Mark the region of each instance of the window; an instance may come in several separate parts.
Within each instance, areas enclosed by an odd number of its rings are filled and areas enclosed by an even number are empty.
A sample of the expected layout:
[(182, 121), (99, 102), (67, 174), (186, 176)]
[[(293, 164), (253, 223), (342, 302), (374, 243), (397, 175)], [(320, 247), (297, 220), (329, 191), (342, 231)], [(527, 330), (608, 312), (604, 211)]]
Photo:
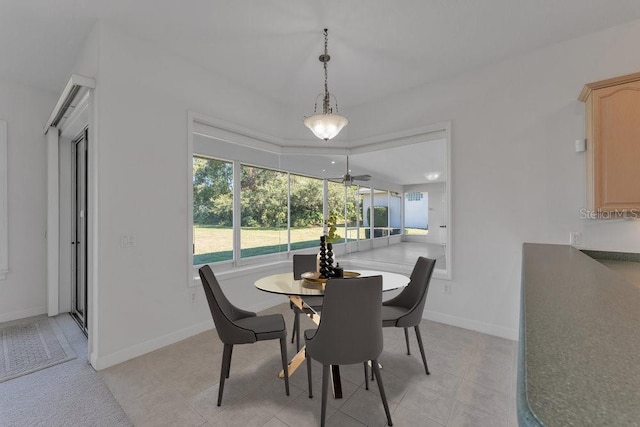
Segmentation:
[(362, 213), (360, 202), (360, 187), (355, 185), (346, 187), (347, 226), (347, 237), (348, 241), (355, 241), (359, 238), (364, 238), (364, 233)]
[(274, 170), (261, 168), (252, 166), (242, 165), (241, 187), (241, 258), (288, 251), (288, 208), (287, 204), (288, 180), (287, 173)]
[(421, 201), (423, 198), (423, 193), (419, 192), (410, 192), (406, 194), (406, 199), (408, 202), (417, 201)]
[[(344, 169), (332, 161), (340, 156), (330, 154), (314, 154), (312, 150), (284, 150), (276, 143), (252, 137), (252, 129), (239, 132), (218, 124), (217, 120), (189, 112), (189, 134), (187, 148), (189, 163), (193, 162), (193, 179), (189, 179), (189, 210), (193, 210), (188, 226), (189, 260), (195, 266), (207, 262), (221, 261), (220, 271), (229, 271), (238, 266), (285, 259), (284, 251), (315, 247), (322, 225), (322, 209), (335, 216), (339, 242), (362, 241), (351, 246), (358, 251), (398, 242), (399, 238), (371, 242), (374, 237), (391, 236), (404, 229), (403, 242), (424, 244), (426, 256), (437, 259), (434, 277), (451, 279), (451, 208), (450, 163), (451, 123), (434, 124), (417, 130), (413, 135), (381, 140), (372, 147), (362, 146), (351, 158), (359, 173), (371, 172), (377, 188), (344, 185), (317, 177), (324, 176), (340, 176)], [(215, 163), (226, 173), (207, 176), (204, 161)], [(258, 213), (259, 204), (248, 200), (260, 201), (271, 206), (276, 214), (262, 215)], [(248, 185), (248, 168), (253, 168), (254, 179), (271, 174), (271, 178)], [(250, 242), (250, 231), (258, 231), (265, 237)], [(268, 200), (259, 198), (266, 191), (278, 195)], [(249, 256), (269, 253), (255, 262)], [(321, 184), (323, 188), (324, 207), (319, 202)], [(197, 276), (197, 268), (192, 268), (190, 278)], [(384, 182), (395, 183), (390, 189)]]
[[(328, 217), (330, 222), (333, 222), (336, 228), (333, 243), (343, 242), (346, 235), (345, 232), (345, 187), (342, 183), (330, 181), (328, 181)], [(329, 235), (331, 237), (330, 232)]]
[[(384, 190), (376, 189), (373, 192), (373, 216), (374, 234), (374, 238), (388, 236), (389, 215), (388, 198), (388, 192)], [(366, 214), (370, 216), (370, 213)]]
[(290, 181), (290, 234), (291, 250), (299, 249), (318, 246), (320, 237), (323, 231), (323, 181), (320, 179), (290, 174), (289, 183)]
[(359, 195), (359, 214), (362, 219), (362, 226), (359, 237), (361, 239), (370, 239), (370, 226), (371, 224), (370, 219), (371, 193), (371, 189), (368, 187), (360, 187), (358, 191)]
[(193, 261), (194, 265), (223, 261), (233, 259), (233, 166), (231, 162), (194, 156), (193, 161)]

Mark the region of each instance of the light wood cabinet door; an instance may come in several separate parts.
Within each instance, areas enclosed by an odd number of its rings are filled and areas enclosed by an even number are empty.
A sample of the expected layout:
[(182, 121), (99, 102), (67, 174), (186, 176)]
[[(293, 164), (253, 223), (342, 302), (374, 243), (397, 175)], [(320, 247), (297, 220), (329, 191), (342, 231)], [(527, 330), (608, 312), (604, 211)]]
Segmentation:
[(587, 150), (587, 175), (588, 179), (587, 192), (588, 208), (595, 211), (612, 212), (626, 216), (640, 215), (640, 80), (635, 81), (598, 88), (591, 91), (586, 100)]

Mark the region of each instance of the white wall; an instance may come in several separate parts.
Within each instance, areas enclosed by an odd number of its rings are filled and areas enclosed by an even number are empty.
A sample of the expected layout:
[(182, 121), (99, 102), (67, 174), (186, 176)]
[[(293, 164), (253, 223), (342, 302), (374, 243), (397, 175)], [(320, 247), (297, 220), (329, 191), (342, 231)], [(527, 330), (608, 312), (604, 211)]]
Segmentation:
[(423, 195), (420, 200), (415, 200), (407, 201), (407, 193), (414, 192), (413, 190), (409, 191), (405, 190), (404, 210), (405, 222), (405, 227), (410, 228), (425, 228), (428, 226), (429, 214), (428, 210), (429, 202), (429, 197), (427, 192), (419, 191), (414, 191)]
[(0, 322), (46, 313), (46, 238), (46, 160), (45, 139), (42, 130), (56, 99), (55, 94), (3, 81), (0, 85), (0, 118), (7, 120), (8, 136), (8, 192), (9, 272), (5, 280), (0, 280)]
[[(428, 86), (350, 113), (350, 137), (357, 138), (453, 120), (453, 229), (455, 269), (451, 295), (445, 295), (436, 280), (427, 307), (429, 317), (503, 336), (517, 337), (521, 245), (525, 241), (566, 243), (569, 231), (585, 231), (585, 243), (611, 249), (639, 250), (639, 223), (585, 225), (577, 216), (584, 203), (584, 155), (573, 153), (573, 140), (584, 136), (584, 107), (575, 100), (584, 82), (636, 71), (640, 66), (640, 56), (632, 57), (640, 31), (640, 21), (529, 54), (435, 85)], [(99, 369), (209, 327), (210, 317), (201, 289), (195, 288), (195, 303), (186, 282), (189, 268), (186, 261), (187, 231), (187, 110), (193, 111), (275, 136), (284, 124), (279, 107), (148, 44), (103, 26), (100, 35), (98, 94), (99, 126), (97, 163), (99, 263), (96, 275), (99, 294), (99, 347), (96, 364)], [(274, 300), (253, 289), (254, 276), (223, 278), (223, 285), (243, 307), (258, 308)], [(120, 248), (120, 235), (135, 235), (135, 247)], [(614, 232), (615, 240), (606, 237)]]
[[(578, 211), (585, 206), (585, 153), (574, 153), (574, 140), (584, 138), (584, 105), (577, 101), (577, 96), (585, 83), (640, 71), (640, 56), (637, 52), (637, 41), (640, 37), (640, 20), (508, 60), (465, 75), (386, 99), (384, 105), (372, 105), (350, 112), (351, 135), (374, 135), (446, 120), (452, 120), (452, 190), (453, 276), (451, 295), (443, 294), (443, 282), (435, 281), (427, 303), (427, 317), (513, 338), (517, 337), (522, 242), (568, 243), (570, 231), (583, 231), (585, 247), (640, 252), (640, 221), (632, 220), (613, 222), (580, 220)], [(387, 114), (378, 114), (383, 107)]]
[[(280, 115), (277, 108), (245, 91), (147, 43), (101, 26), (99, 47), (98, 112), (99, 121), (97, 157), (99, 262), (97, 273), (99, 336), (95, 366), (101, 368), (194, 333), (212, 322), (201, 287), (190, 289), (186, 285), (190, 267), (187, 263), (187, 172), (191, 162), (187, 157), (187, 114), (189, 110), (232, 123), (251, 123), (253, 129), (273, 134), (279, 126)], [(255, 290), (251, 277), (235, 285), (246, 295), (242, 301), (234, 300), (246, 308), (259, 307), (271, 297)], [(135, 235), (136, 246), (120, 248), (120, 235)], [(192, 304), (192, 292), (196, 293)]]

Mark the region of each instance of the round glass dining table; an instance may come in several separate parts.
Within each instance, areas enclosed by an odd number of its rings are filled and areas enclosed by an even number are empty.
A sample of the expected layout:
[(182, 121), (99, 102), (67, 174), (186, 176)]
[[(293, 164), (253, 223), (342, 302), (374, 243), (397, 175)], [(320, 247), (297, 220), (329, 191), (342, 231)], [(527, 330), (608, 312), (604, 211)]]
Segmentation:
[[(307, 280), (303, 279), (299, 280), (294, 280), (292, 271), (263, 277), (255, 282), (255, 287), (263, 291), (290, 296), (297, 296), (301, 297), (310, 296), (322, 296), (324, 293), (324, 287), (322, 283)], [(359, 277), (375, 276), (380, 275), (383, 277), (383, 292), (405, 287), (409, 283), (409, 278), (402, 274), (372, 270), (358, 270), (352, 270), (353, 272), (359, 273)]]
[[(320, 315), (313, 310), (304, 303), (304, 297), (324, 295), (324, 284), (319, 282), (310, 281), (305, 279), (295, 280), (292, 272), (287, 272), (263, 277), (255, 282), (255, 287), (260, 290), (272, 293), (285, 295), (289, 297), (290, 301), (306, 314), (318, 325), (320, 321)], [(344, 273), (359, 273), (359, 277), (377, 276), (381, 275), (383, 279), (383, 292), (401, 288), (407, 286), (410, 279), (406, 276), (401, 274), (395, 273), (372, 270), (354, 270)], [(332, 383), (333, 393), (335, 398), (342, 398), (342, 389), (339, 370), (339, 366), (332, 366), (331, 372), (333, 380)], [(305, 359), (304, 347), (302, 347), (289, 364), (289, 375), (293, 374)], [(285, 375), (282, 370), (279, 374), (281, 378)]]

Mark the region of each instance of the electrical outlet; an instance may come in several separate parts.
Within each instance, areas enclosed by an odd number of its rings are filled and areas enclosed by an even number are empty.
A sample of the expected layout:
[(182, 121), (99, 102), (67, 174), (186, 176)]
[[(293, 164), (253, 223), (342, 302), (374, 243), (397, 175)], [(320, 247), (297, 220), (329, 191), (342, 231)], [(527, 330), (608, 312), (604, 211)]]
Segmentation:
[(451, 294), (451, 284), (449, 283), (445, 283), (443, 287), (443, 290), (445, 294)]
[(120, 239), (120, 246), (124, 248), (127, 247), (132, 247), (136, 245), (136, 241), (135, 236), (131, 234), (132, 235), (122, 235)]
[(571, 232), (570, 235), (570, 245), (577, 246), (583, 245), (582, 244), (582, 233), (580, 232)]

